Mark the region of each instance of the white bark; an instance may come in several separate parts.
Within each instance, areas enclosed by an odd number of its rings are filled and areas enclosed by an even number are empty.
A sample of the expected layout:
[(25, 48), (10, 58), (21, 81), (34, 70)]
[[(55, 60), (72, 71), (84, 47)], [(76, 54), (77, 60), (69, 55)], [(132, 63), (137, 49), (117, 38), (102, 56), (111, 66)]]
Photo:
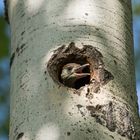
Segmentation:
[[(127, 129), (130, 127), (136, 131), (136, 125), (132, 123), (135, 121), (138, 125), (137, 99), (135, 91), (134, 69), (133, 56), (133, 44), (131, 24), (131, 5), (130, 0), (58, 0), (10, 0), (8, 4), (11, 32), (11, 54), (12, 58), (11, 73), (11, 92), (10, 115), (10, 140), (94, 140), (129, 140), (128, 136), (122, 136), (116, 127), (114, 131), (110, 131), (105, 124), (101, 124), (97, 122), (97, 118), (91, 116), (91, 110), (87, 110), (87, 106), (92, 106), (97, 107), (97, 105), (105, 106), (105, 110), (110, 101), (113, 103), (113, 118), (116, 118), (115, 122), (119, 127), (122, 121), (124, 127), (120, 129)], [(73, 90), (60, 86), (52, 80), (48, 73), (45, 74), (47, 63), (53, 54), (52, 50), (66, 44), (66, 46), (71, 42), (75, 42), (77, 47), (80, 44), (91, 45), (95, 47), (102, 53), (105, 66), (106, 69), (111, 72), (114, 77), (114, 79), (105, 85), (101, 87), (99, 93), (92, 93), (94, 98), (88, 99), (85, 95), (88, 86), (84, 87), (81, 95), (73, 94)], [(122, 119), (121, 112), (124, 116)], [(129, 122), (132, 118), (133, 122)], [(98, 112), (99, 117), (101, 112)]]

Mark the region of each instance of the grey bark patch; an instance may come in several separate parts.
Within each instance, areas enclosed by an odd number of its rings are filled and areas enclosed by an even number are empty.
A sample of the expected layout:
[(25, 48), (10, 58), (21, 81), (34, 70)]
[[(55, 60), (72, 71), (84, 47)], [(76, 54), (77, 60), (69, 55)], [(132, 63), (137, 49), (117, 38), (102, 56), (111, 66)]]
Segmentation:
[[(123, 107), (116, 104), (111, 101), (107, 104), (103, 105), (99, 105), (93, 106), (94, 105), (86, 106), (86, 108), (89, 112), (89, 115), (94, 118), (95, 118), (95, 121), (101, 125), (105, 126), (106, 127), (112, 132), (116, 132), (122, 136), (125, 137), (129, 138), (131, 140), (135, 140), (135, 131), (136, 131), (134, 127), (134, 120), (128, 110), (126, 106), (123, 106)], [(83, 107), (84, 109), (84, 106)]]
[(105, 124), (105, 122), (102, 118), (102, 114), (100, 110), (101, 108), (100, 107), (102, 106), (98, 107), (98, 104), (96, 107), (92, 106), (86, 106), (87, 109), (90, 113), (91, 117), (94, 117), (97, 123), (101, 124), (101, 125)]
[[(91, 45), (83, 45), (83, 48), (78, 48), (78, 45), (77, 48), (74, 42), (71, 42), (68, 46), (64, 45), (63, 45), (55, 50), (54, 49), (53, 54), (48, 62), (47, 67), (49, 74), (56, 83), (62, 86), (65, 86), (70, 88), (79, 89), (84, 86), (87, 85), (91, 85), (93, 93), (94, 92), (99, 92), (97, 91), (101, 88), (99, 87), (108, 83), (108, 82), (114, 78), (112, 74), (104, 68), (104, 64), (102, 60), (103, 56), (102, 55), (96, 48)], [(74, 86), (69, 84), (69, 85), (64, 83), (61, 76), (62, 71), (65, 65), (69, 64), (72, 63), (73, 63), (81, 65), (89, 64), (89, 67), (82, 71), (84, 73), (90, 73), (90, 75), (83, 78), (79, 79), (75, 81)]]
[(106, 117), (106, 125), (109, 130), (113, 132), (115, 131), (116, 127), (114, 117), (113, 110), (113, 106), (112, 102), (109, 102), (108, 106), (107, 106), (105, 115)]

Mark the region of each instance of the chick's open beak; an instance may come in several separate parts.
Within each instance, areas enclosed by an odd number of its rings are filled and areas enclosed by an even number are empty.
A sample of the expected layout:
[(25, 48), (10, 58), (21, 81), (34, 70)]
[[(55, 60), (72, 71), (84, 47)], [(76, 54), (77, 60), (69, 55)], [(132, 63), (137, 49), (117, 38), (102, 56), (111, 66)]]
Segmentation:
[(73, 74), (74, 77), (75, 75), (76, 79), (79, 79), (90, 75), (90, 73), (84, 73), (83, 70), (84, 68), (89, 67), (89, 64), (85, 64), (80, 66), (79, 67), (74, 69)]

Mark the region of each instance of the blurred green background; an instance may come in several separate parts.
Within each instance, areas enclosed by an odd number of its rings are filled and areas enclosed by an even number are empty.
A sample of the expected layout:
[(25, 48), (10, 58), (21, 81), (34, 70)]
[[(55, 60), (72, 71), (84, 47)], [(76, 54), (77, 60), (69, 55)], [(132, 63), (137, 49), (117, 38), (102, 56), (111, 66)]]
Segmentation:
[[(8, 140), (8, 136), (9, 118), (9, 93), (10, 81), (9, 64), (9, 60), (10, 42), (10, 29), (3, 16), (4, 14), (4, 5), (3, 0), (0, 0), (0, 140)], [(137, 94), (139, 98), (139, 107), (140, 105), (140, 0), (132, 0), (133, 6), (133, 24), (134, 38), (135, 56), (136, 77), (137, 90)]]

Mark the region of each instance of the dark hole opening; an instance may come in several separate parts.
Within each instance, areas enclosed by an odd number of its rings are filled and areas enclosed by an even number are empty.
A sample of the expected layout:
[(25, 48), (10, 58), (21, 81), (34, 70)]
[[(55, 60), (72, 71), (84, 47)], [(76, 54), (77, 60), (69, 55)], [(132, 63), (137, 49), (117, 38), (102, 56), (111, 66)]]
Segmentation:
[[(87, 85), (85, 84), (89, 84), (90, 80), (90, 76), (91, 75), (87, 76), (76, 81), (75, 83), (75, 87), (73, 88), (78, 89), (81, 87)], [(90, 73), (90, 67), (87, 67), (83, 69), (82, 72), (85, 73)]]
[(77, 89), (82, 88), (80, 87), (87, 85), (85, 84), (89, 84), (90, 80), (90, 76), (88, 76), (83, 78), (82, 78), (76, 81), (75, 84), (74, 88)]

